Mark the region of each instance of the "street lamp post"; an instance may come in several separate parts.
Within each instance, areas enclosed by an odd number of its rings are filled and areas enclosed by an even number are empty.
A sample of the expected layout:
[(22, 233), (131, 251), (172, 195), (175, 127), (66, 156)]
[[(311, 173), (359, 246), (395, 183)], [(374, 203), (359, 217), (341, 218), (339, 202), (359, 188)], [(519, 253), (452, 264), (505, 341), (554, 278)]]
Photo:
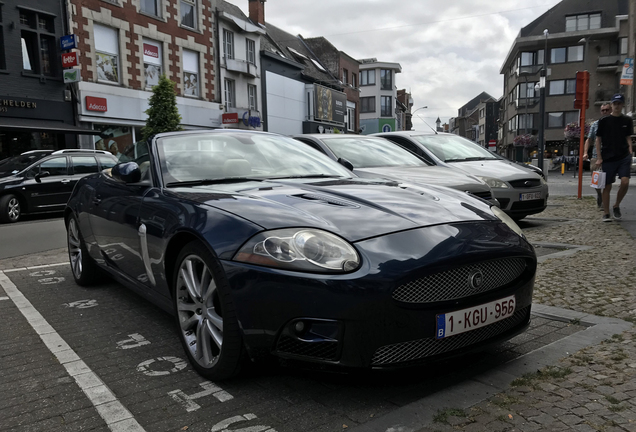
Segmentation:
[(547, 29), (544, 29), (545, 43), (543, 63), (543, 67), (540, 73), (540, 114), (539, 123), (538, 152), (538, 166), (543, 171), (544, 167), (544, 163), (543, 163), (545, 147), (544, 139), (545, 119), (545, 90), (547, 70), (547, 59), (548, 53), (547, 42), (549, 33)]
[(428, 108), (427, 106), (423, 106), (423, 107), (418, 108), (414, 111), (410, 113), (411, 115), (412, 118), (414, 114), (418, 111), (422, 109), (426, 109)]

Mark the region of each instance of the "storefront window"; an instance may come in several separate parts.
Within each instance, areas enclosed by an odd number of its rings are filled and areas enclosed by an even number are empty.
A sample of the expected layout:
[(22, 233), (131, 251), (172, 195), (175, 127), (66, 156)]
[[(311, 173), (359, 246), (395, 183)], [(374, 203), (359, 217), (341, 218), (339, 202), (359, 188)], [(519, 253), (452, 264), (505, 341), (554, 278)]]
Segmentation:
[(94, 129), (101, 132), (102, 136), (95, 136), (95, 149), (109, 151), (114, 155), (118, 157), (123, 154), (126, 148), (134, 143), (134, 128), (130, 126), (107, 125), (95, 124)]
[(0, 134), (0, 160), (12, 156), (16, 156), (28, 151), (35, 150), (57, 150), (66, 148), (64, 134), (54, 134), (43, 132), (34, 132), (2, 131)]

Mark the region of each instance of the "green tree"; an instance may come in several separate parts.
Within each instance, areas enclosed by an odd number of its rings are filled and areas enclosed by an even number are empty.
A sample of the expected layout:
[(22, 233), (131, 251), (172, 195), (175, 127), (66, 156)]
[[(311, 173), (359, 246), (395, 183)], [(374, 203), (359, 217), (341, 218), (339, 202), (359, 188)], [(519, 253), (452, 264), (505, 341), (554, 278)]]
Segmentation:
[(149, 100), (149, 107), (145, 112), (148, 116), (145, 127), (142, 128), (142, 134), (144, 140), (153, 135), (159, 133), (184, 130), (180, 126), (181, 118), (176, 103), (175, 84), (164, 75), (161, 75), (158, 84), (151, 89), (153, 93)]

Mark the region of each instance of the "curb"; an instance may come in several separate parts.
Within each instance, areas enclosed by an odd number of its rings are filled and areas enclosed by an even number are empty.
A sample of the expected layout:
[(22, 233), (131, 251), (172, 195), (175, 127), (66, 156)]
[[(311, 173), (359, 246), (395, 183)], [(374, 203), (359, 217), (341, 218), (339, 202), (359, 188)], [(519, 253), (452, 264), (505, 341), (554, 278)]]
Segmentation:
[(513, 380), (543, 367), (552, 365), (561, 359), (590, 346), (596, 345), (615, 334), (623, 332), (633, 327), (631, 323), (615, 318), (607, 318), (570, 310), (537, 304), (532, 305), (532, 315), (565, 322), (575, 321), (588, 327), (586, 329), (544, 346), (491, 370), (468, 379), (459, 384), (452, 386), (393, 411), (371, 422), (365, 423), (350, 430), (357, 432), (414, 432), (432, 424), (437, 412), (450, 406), (462, 409), (466, 409), (496, 394), (507, 390)]

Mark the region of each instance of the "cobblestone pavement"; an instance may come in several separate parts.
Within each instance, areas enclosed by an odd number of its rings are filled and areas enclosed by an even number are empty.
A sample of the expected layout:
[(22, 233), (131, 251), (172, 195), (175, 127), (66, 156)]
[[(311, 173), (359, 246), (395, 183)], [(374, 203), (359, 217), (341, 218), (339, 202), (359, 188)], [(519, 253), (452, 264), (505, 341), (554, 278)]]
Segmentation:
[[(539, 370), (514, 381), (509, 390), (465, 410), (449, 407), (438, 412), (434, 423), (418, 432), (447, 431), (486, 432), (507, 431), (602, 431), (607, 432), (636, 431), (636, 329), (631, 329), (596, 346), (585, 349), (561, 360), (558, 365)], [(614, 317), (636, 323), (636, 243), (618, 222), (603, 223), (593, 198), (550, 197), (550, 205), (546, 211), (521, 223), (529, 241), (592, 246), (590, 250), (580, 251), (568, 257), (548, 259), (539, 264), (535, 287), (535, 302), (601, 316)]]

